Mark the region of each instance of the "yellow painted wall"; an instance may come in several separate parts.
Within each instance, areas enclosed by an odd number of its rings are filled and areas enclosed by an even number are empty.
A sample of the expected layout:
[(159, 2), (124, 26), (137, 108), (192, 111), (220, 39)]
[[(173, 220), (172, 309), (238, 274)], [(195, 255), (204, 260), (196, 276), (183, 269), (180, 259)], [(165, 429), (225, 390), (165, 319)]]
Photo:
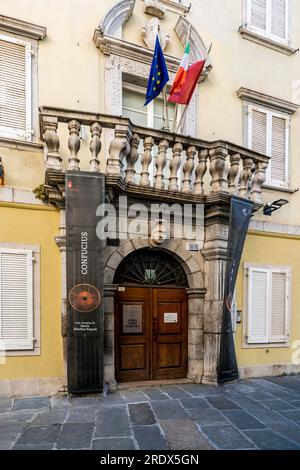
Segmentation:
[[(211, 56), (213, 69), (199, 91), (199, 137), (210, 140), (223, 139), (243, 145), (242, 101), (236, 96), (237, 89), (244, 87), (291, 101), (295, 99), (293, 85), (300, 77), (300, 55), (288, 56), (246, 40), (237, 31), (242, 22), (242, 0), (191, 0), (192, 8), (187, 16), (207, 45), (213, 41)], [(1, 14), (31, 22), (47, 27), (47, 37), (39, 43), (38, 64), (38, 106), (54, 106), (82, 111), (104, 112), (104, 56), (93, 44), (93, 33), (105, 14), (118, 0), (10, 0), (5, 2), (1, 0)], [(11, 209), (0, 205), (0, 241), (36, 244), (41, 244), (42, 275), (41, 296), (42, 356), (29, 358), (8, 358), (7, 366), (0, 367), (0, 377), (10, 378), (28, 376), (56, 376), (62, 374), (62, 350), (60, 330), (60, 254), (53, 238), (58, 233), (59, 215), (57, 211), (38, 211), (29, 207)], [(292, 279), (292, 340), (297, 339), (300, 323), (298, 312), (299, 300), (299, 272), (300, 260), (299, 239), (270, 238), (252, 234), (248, 237), (242, 262), (248, 262), (291, 265), (293, 270)], [(0, 138), (0, 154), (3, 159), (6, 171), (6, 185), (33, 188), (44, 181), (43, 149), (26, 151), (4, 146)], [(238, 326), (236, 341), (240, 365), (281, 363), (290, 361), (291, 349), (270, 349), (268, 355), (263, 349), (251, 350), (241, 348), (241, 326)], [(300, 193), (290, 194), (264, 190), (264, 201), (271, 201), (283, 197), (290, 200), (290, 204), (273, 215), (272, 222), (300, 226)], [(300, 111), (292, 118), (291, 135), (291, 188), (300, 187), (300, 166), (299, 162), (300, 146)], [(143, 46), (141, 29), (150, 17), (143, 14), (144, 0), (137, 0), (133, 16), (124, 28), (124, 39)], [(183, 48), (173, 30), (178, 16), (168, 11), (161, 27), (170, 34), (170, 46), (166, 53), (182, 58)], [(297, 48), (300, 44), (300, 1), (292, 0), (292, 45)], [(238, 307), (242, 310), (242, 271), (238, 281)], [(61, 151), (65, 159), (67, 149), (64, 143)], [(256, 219), (271, 221), (258, 213)], [(87, 152), (89, 141), (81, 143)]]
[(8, 379), (38, 377), (56, 377), (63, 376), (62, 341), (60, 324), (61, 310), (61, 260), (59, 250), (55, 243), (54, 236), (58, 235), (59, 219), (59, 210), (40, 206), (20, 205), (13, 207), (0, 203), (0, 242), (36, 245), (40, 245), (41, 273), (41, 313), (40, 317), (41, 327), (41, 356), (7, 357), (5, 365), (0, 365), (0, 379)]
[[(237, 297), (238, 309), (242, 311), (242, 322), (246, 322), (246, 313), (244, 307), (244, 264), (249, 263), (271, 265), (281, 265), (290, 266), (292, 270), (291, 281), (291, 335), (290, 342), (291, 346), (294, 341), (300, 340), (300, 317), (299, 313), (300, 297), (300, 272), (299, 268), (300, 264), (300, 237), (287, 237), (262, 233), (259, 234), (251, 232), (247, 237), (240, 268), (237, 285)], [(239, 366), (266, 365), (292, 363), (292, 354), (296, 349), (288, 348), (269, 347), (251, 349), (247, 348), (243, 348), (243, 325), (238, 323), (237, 328), (235, 341)]]

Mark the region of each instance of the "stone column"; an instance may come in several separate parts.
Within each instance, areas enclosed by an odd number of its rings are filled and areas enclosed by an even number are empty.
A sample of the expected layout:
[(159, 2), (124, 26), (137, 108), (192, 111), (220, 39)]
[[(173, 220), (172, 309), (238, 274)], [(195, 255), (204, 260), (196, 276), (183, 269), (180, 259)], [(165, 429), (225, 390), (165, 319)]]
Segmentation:
[(65, 210), (60, 210), (60, 225), (59, 227), (60, 235), (55, 238), (56, 243), (61, 253), (61, 333), (63, 341), (63, 352), (64, 374), (65, 378), (64, 383), (64, 389), (67, 390), (67, 291), (66, 268), (66, 217)]
[(197, 288), (188, 288), (186, 290), (188, 298), (188, 373), (187, 377), (195, 383), (200, 383), (203, 373), (203, 332), (204, 310), (204, 303), (205, 289)]
[(205, 230), (205, 243), (202, 252), (205, 259), (205, 281), (207, 290), (204, 303), (204, 361), (202, 382), (209, 384), (217, 384), (217, 369), (219, 357), (220, 338), (225, 274), (227, 251), (229, 207), (212, 206), (206, 211)]
[(114, 317), (115, 293), (118, 286), (114, 284), (106, 284), (104, 287), (104, 352), (104, 382), (109, 383), (111, 391), (117, 389), (117, 384), (115, 376), (115, 334)]

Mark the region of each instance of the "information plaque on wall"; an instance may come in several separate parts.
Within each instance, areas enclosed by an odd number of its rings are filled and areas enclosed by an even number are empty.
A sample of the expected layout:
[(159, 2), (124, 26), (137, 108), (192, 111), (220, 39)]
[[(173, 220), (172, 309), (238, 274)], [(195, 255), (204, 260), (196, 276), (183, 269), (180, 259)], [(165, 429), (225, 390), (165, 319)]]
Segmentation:
[(67, 172), (66, 177), (66, 245), (67, 290), (68, 358), (67, 362), (68, 372), (68, 389), (70, 393), (80, 393), (101, 392), (103, 385), (103, 282), (103, 242), (97, 237), (96, 230), (98, 220), (96, 214), (98, 206), (104, 202), (105, 182), (104, 175), (86, 172)]

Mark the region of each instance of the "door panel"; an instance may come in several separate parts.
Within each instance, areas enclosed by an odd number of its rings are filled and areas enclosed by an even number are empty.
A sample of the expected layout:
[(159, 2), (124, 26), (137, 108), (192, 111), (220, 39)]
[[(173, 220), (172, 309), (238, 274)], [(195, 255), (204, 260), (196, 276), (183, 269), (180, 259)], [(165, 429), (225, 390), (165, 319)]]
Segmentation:
[(115, 322), (116, 334), (116, 372), (117, 380), (122, 382), (126, 381), (159, 380), (181, 378), (186, 377), (187, 369), (187, 301), (185, 289), (133, 288), (129, 287), (123, 291), (117, 293)]
[(125, 292), (118, 292), (116, 306), (116, 320), (115, 324), (116, 332), (116, 372), (117, 380), (122, 382), (127, 381), (150, 380), (150, 336), (151, 330), (149, 326), (150, 311), (149, 308), (149, 293), (148, 289), (134, 288), (126, 288)]
[(154, 330), (153, 351), (153, 378), (156, 380), (182, 378), (186, 377), (187, 369), (187, 303), (185, 289), (153, 289), (153, 315), (154, 325), (157, 325)]

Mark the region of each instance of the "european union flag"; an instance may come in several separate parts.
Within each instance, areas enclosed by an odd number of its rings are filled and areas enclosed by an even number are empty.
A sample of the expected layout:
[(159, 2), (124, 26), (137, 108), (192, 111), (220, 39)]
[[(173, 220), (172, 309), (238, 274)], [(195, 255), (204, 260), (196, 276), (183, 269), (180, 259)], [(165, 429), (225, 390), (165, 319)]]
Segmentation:
[(169, 77), (164, 56), (161, 48), (158, 35), (157, 35), (155, 48), (149, 77), (148, 81), (145, 106), (158, 96), (163, 89), (166, 84), (169, 80)]

